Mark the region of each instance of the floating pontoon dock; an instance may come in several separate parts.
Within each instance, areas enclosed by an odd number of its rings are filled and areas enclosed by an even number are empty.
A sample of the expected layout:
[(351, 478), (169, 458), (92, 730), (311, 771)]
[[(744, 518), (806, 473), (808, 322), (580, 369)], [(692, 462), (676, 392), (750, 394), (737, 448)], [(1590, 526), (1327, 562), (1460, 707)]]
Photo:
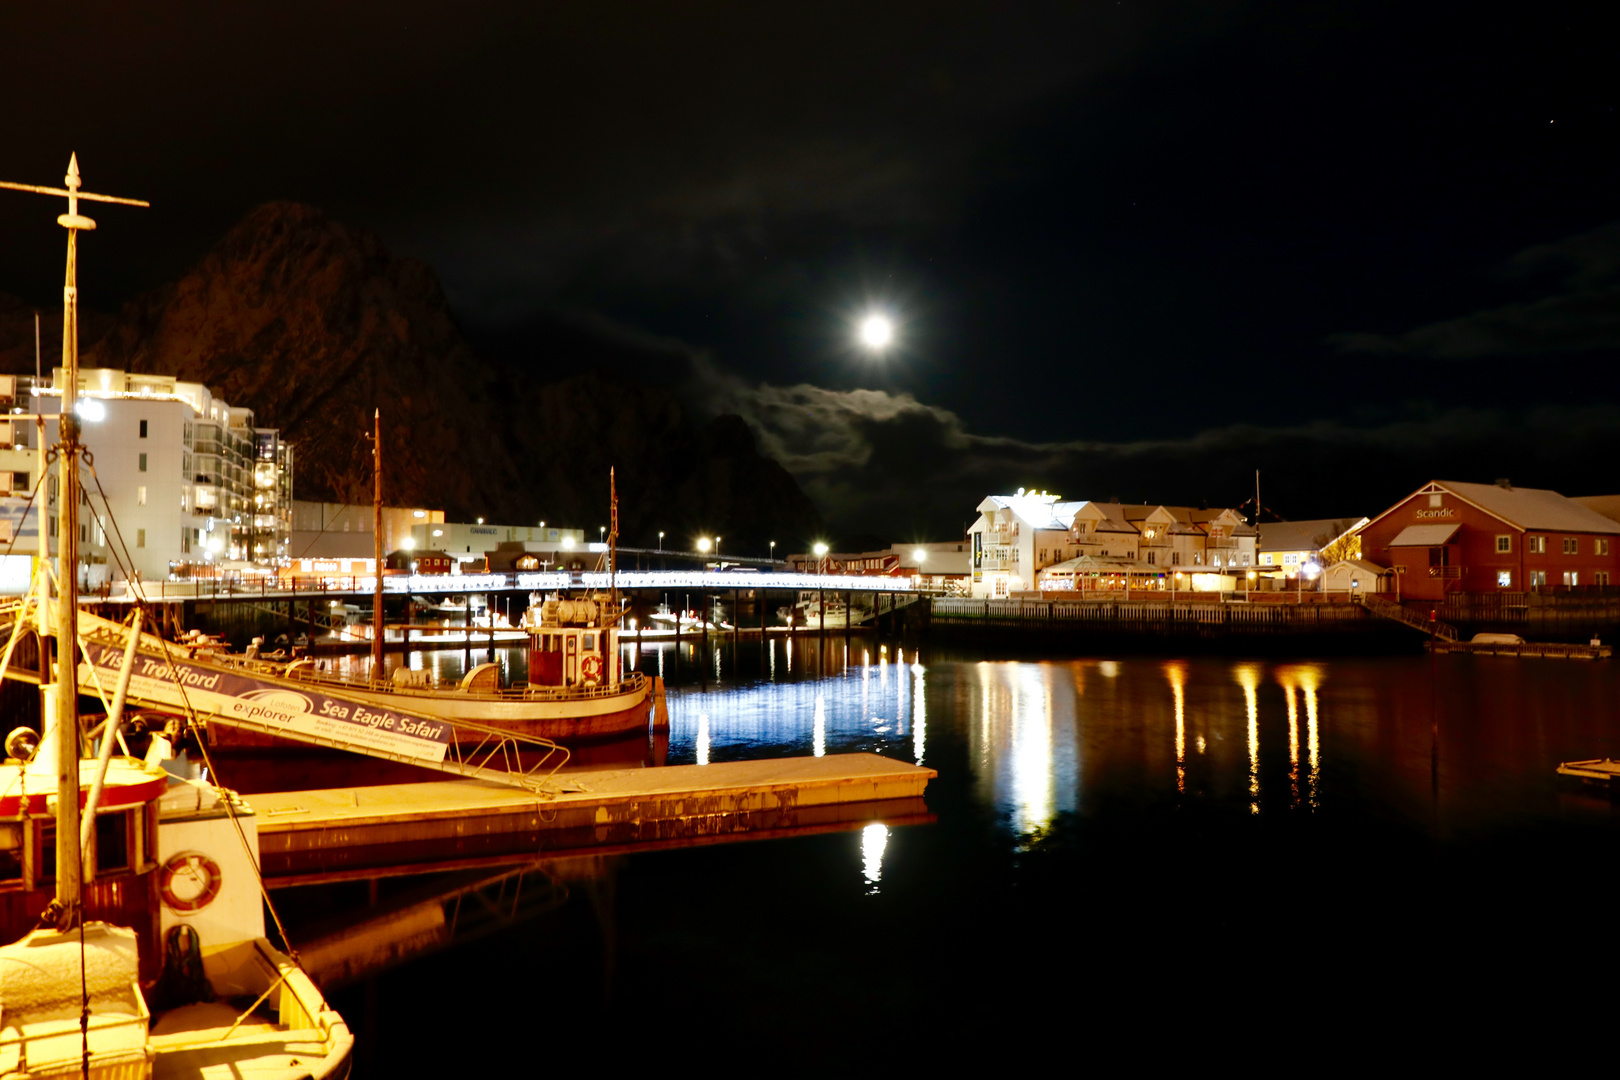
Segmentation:
[(1566, 762), (1560, 764), (1557, 769), (1558, 775), (1577, 779), (1593, 784), (1609, 786), (1611, 790), (1620, 793), (1620, 761), (1605, 758), (1589, 760)]
[(768, 835), (860, 820), (900, 824), (932, 821), (921, 796), (936, 770), (865, 753), (568, 773), (553, 777), (556, 795), (539, 794), (486, 782), (461, 780), (252, 795), (249, 800), (257, 815), (263, 873), (270, 879), (349, 870), (524, 853), (536, 855), (700, 843), (709, 838)]

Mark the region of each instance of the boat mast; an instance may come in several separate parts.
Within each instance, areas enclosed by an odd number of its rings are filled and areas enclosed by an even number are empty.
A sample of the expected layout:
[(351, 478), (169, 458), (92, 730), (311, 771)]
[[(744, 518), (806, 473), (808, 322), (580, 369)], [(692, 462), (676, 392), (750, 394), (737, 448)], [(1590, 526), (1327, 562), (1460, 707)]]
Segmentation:
[(375, 560), (374, 629), (371, 653), (373, 681), (381, 681), (383, 672), (383, 647), (384, 619), (383, 596), (384, 547), (382, 517), (382, 462), (380, 432), (380, 407), (374, 412), (373, 453), (374, 479), (374, 552)]
[(80, 745), (77, 667), (77, 576), (79, 512), (78, 457), (82, 453), (76, 412), (78, 357), (76, 264), (78, 232), (96, 229), (96, 222), (78, 213), (79, 199), (148, 207), (148, 202), (80, 192), (81, 181), (75, 153), (64, 178), (65, 190), (5, 182), (0, 187), (67, 197), (69, 211), (56, 220), (68, 231), (63, 314), (63, 379), (56, 450), (58, 461), (58, 557), (54, 705), (58, 773), (56, 823), (56, 895), (40, 919), (66, 931), (79, 920), (82, 898), (83, 867), (80, 840)]

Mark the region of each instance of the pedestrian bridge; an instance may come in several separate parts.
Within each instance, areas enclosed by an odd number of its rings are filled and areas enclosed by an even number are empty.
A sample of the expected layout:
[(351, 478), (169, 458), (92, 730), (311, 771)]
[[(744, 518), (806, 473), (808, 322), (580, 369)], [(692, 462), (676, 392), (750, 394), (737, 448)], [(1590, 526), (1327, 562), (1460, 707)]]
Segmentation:
[[(743, 571), (662, 570), (658, 571), (622, 571), (615, 576), (619, 590), (688, 590), (699, 591), (763, 590), (906, 594), (922, 591), (911, 578), (858, 575), (828, 575)], [(383, 591), (390, 595), (448, 595), (509, 591), (548, 593), (585, 590), (606, 591), (614, 582), (614, 576), (601, 571), (531, 571), (508, 573), (426, 575), (416, 574), (384, 574)], [(368, 575), (312, 574), (259, 579), (146, 582), (141, 585), (142, 596), (150, 600), (206, 598), (218, 596), (287, 596), (313, 593), (374, 594), (377, 579)], [(108, 601), (130, 600), (115, 587)]]

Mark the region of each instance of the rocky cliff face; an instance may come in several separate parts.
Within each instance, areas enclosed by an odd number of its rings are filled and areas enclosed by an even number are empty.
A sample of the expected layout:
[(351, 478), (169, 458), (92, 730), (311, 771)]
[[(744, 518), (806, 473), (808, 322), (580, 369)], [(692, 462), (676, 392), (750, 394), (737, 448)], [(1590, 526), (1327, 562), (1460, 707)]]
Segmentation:
[[(393, 504), (442, 507), (453, 517), (517, 523), (540, 519), (587, 529), (607, 523), (608, 468), (617, 467), (624, 543), (651, 543), (660, 529), (684, 540), (687, 532), (714, 531), (748, 544), (778, 538), (784, 551), (818, 533), (820, 516), (784, 469), (759, 454), (752, 434), (738, 417), (723, 417), (700, 430), (668, 389), (613, 381), (599, 342), (587, 358), (571, 356), (577, 341), (536, 339), (530, 363), (495, 365), (480, 360), (462, 338), (434, 273), (421, 262), (391, 256), (372, 234), (344, 227), (310, 206), (276, 202), (254, 210), (180, 281), (132, 301), (112, 320), (81, 316), (81, 364), (172, 375), (208, 386), (230, 404), (251, 407), (260, 426), (277, 427), (296, 445), (296, 497), (370, 502), (369, 435), (374, 409), (382, 409), (386, 500)], [(33, 372), (32, 312), (0, 298), (0, 368), (17, 373)], [(60, 314), (44, 330), (47, 371), (59, 354)], [(568, 378), (546, 381), (539, 372), (573, 372)]]

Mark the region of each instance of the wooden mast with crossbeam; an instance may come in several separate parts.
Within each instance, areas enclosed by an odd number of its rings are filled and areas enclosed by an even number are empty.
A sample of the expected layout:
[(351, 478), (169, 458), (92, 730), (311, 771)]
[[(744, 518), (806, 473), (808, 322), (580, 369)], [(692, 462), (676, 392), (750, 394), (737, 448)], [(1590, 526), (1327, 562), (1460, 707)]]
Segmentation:
[[(78, 382), (77, 234), (96, 229), (96, 222), (78, 213), (79, 200), (148, 207), (148, 201), (83, 192), (75, 153), (61, 188), (0, 181), (0, 188), (68, 198), (68, 212), (56, 219), (68, 232), (64, 295), (62, 352), (64, 376), (58, 422), (58, 443), (52, 448), (58, 459), (58, 550), (55, 681), (43, 696), (55, 718), (58, 779), (56, 822), (56, 895), (40, 920), (65, 931), (77, 923), (81, 917), (83, 874), (80, 834), (80, 732), (78, 712), (77, 650), (79, 489), (77, 468), (82, 450), (76, 413)], [(48, 728), (50, 720), (42, 714), (42, 728)], [(40, 552), (41, 566), (49, 552)]]

